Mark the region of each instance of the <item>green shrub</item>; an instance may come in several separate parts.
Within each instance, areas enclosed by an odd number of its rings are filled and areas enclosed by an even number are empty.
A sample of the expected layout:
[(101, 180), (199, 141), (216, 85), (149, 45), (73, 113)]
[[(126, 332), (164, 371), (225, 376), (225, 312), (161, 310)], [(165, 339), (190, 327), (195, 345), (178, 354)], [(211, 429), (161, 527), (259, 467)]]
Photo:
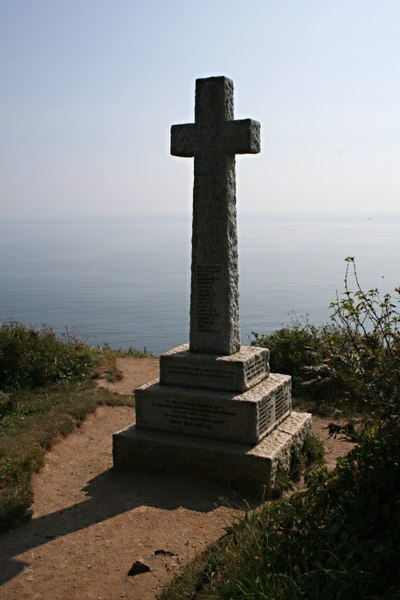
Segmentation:
[(324, 461), (324, 449), (323, 445), (319, 439), (312, 434), (305, 439), (302, 452), (303, 452), (305, 464), (305, 467), (308, 468), (312, 467), (316, 465), (322, 465)]
[[(183, 598), (201, 600), (233, 599), (238, 600), (296, 599), (305, 598), (312, 600), (352, 600), (356, 598), (398, 598), (400, 593), (400, 572), (398, 568), (400, 557), (400, 442), (392, 453), (393, 460), (388, 461), (383, 457), (377, 435), (391, 436), (389, 428), (383, 431), (370, 431), (366, 436), (365, 444), (357, 446), (348, 457), (341, 459), (336, 470), (331, 473), (324, 469), (316, 471), (307, 490), (282, 499), (265, 504), (263, 508), (247, 514), (244, 519), (227, 529), (227, 534), (211, 547), (164, 590), (161, 600), (176, 600)], [(309, 449), (315, 455), (315, 448)]]
[(93, 381), (76, 382), (68, 379), (43, 387), (13, 389), (9, 394), (0, 394), (8, 399), (5, 404), (12, 403), (0, 417), (0, 531), (8, 528), (24, 517), (32, 502), (31, 475), (40, 469), (44, 454), (61, 435), (66, 435), (82, 422), (88, 414), (100, 405), (111, 405), (132, 404), (133, 398), (112, 393), (102, 388), (96, 388)]
[(296, 387), (304, 378), (304, 367), (313, 364), (319, 364), (323, 358), (323, 347), (319, 328), (312, 325), (295, 320), (291, 325), (282, 328), (268, 335), (261, 335), (255, 332), (252, 332), (253, 339), (250, 345), (269, 348), (270, 352), (270, 366), (272, 371), (282, 373), (286, 373), (291, 375), (293, 379), (293, 383)]
[(332, 347), (339, 344), (344, 335), (337, 326), (331, 324), (319, 327), (311, 324), (307, 321), (295, 320), (290, 325), (282, 328), (268, 335), (262, 335), (253, 332), (251, 345), (269, 348), (270, 352), (270, 365), (271, 371), (291, 375), (294, 394), (303, 398), (320, 399), (323, 395), (325, 402), (344, 394), (345, 390), (342, 381), (332, 374), (329, 364), (329, 359)]
[(252, 344), (269, 348), (271, 353), (270, 364), (273, 371), (290, 374), (293, 379), (294, 394), (303, 398), (312, 398), (325, 405), (333, 405), (342, 410), (366, 413), (378, 420), (396, 422), (400, 420), (400, 325), (399, 288), (395, 288), (395, 297), (388, 294), (381, 296), (376, 288), (364, 291), (359, 283), (354, 257), (347, 257), (343, 297), (330, 304), (333, 311), (331, 323), (320, 328), (299, 320), (269, 335), (253, 334)]
[(45, 327), (38, 330), (15, 323), (7, 323), (0, 326), (0, 530), (8, 528), (23, 518), (32, 503), (31, 475), (41, 467), (44, 453), (60, 435), (65, 435), (82, 422), (86, 416), (100, 404), (130, 404), (132, 399), (112, 394), (105, 389), (95, 389), (92, 379), (94, 366), (98, 366), (117, 375), (116, 366), (116, 354), (110, 350), (92, 349), (75, 338), (59, 339), (51, 329)]
[(0, 391), (0, 418), (11, 412), (13, 409), (13, 399), (11, 395)]
[[(388, 294), (381, 296), (376, 288), (364, 292), (358, 279), (354, 258), (348, 257), (343, 298), (332, 303), (333, 321), (329, 326), (317, 327), (297, 322), (269, 336), (254, 335), (254, 344), (271, 348), (271, 369), (292, 375), (296, 392), (334, 401), (337, 407), (361, 411), (370, 417), (365, 428), (357, 432), (355, 449), (346, 457), (338, 460), (336, 469), (330, 474), (326, 468), (309, 467), (306, 477), (307, 490), (267, 504), (230, 528), (222, 539), (211, 547), (164, 590), (161, 600), (206, 599), (265, 600), (269, 599), (352, 600), (356, 598), (400, 598), (400, 389), (400, 332), (399, 288), (395, 288), (395, 299)], [(320, 448), (311, 437), (301, 452), (292, 451), (292, 476), (298, 477), (304, 464), (321, 461)]]
[(302, 448), (293, 443), (291, 450), (290, 468), (288, 472), (284, 471), (278, 471), (273, 492), (274, 499), (281, 497), (283, 492), (295, 489), (295, 484), (299, 482), (303, 475), (306, 482), (311, 480), (314, 475), (315, 471), (320, 469), (325, 463), (324, 456), (324, 447), (318, 438), (313, 435), (310, 435), (305, 438)]
[(365, 291), (361, 287), (353, 257), (347, 257), (343, 297), (330, 305), (334, 311), (332, 317), (336, 327), (340, 330), (342, 335), (330, 349), (329, 364), (332, 376), (341, 382), (346, 391), (347, 401), (360, 411), (366, 412), (381, 422), (390, 422), (397, 428), (400, 424), (400, 305), (399, 301), (400, 287), (394, 290), (394, 298), (388, 292), (382, 296), (376, 288)]
[(95, 365), (99, 359), (99, 352), (90, 348), (76, 338), (69, 338), (64, 341), (58, 338), (52, 329), (45, 327), (39, 330), (30, 327), (26, 327), (19, 323), (13, 322), (0, 325), (0, 389), (4, 390), (28, 386), (34, 387), (64, 379), (79, 380), (91, 377)]

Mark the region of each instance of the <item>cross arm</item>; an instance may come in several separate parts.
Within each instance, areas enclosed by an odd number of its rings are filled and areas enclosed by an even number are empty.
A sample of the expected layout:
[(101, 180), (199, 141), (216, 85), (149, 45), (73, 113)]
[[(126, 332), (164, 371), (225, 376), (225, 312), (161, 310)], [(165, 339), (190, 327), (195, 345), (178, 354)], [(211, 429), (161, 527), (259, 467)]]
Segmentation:
[(242, 120), (227, 121), (224, 123), (223, 136), (223, 144), (227, 153), (244, 154), (250, 153), (253, 154), (260, 153), (260, 123), (252, 119), (244, 119)]
[(199, 152), (213, 148), (220, 152), (228, 154), (241, 154), (250, 153), (255, 154), (260, 152), (260, 123), (251, 119), (244, 119), (242, 120), (227, 120), (216, 124), (206, 125), (199, 125), (195, 123), (190, 124), (174, 125), (171, 128), (171, 154), (175, 156), (186, 157), (192, 157)]
[(180, 125), (173, 125), (171, 128), (171, 147), (170, 151), (171, 155), (185, 157), (194, 157), (196, 146), (196, 124), (182, 124)]

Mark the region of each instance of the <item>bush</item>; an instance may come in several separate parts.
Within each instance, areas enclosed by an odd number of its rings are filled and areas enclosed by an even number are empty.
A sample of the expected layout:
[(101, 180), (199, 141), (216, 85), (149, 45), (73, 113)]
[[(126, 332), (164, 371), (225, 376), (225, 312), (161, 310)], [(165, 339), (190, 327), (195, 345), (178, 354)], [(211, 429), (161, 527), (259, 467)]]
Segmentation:
[(400, 423), (400, 307), (399, 300), (400, 288), (394, 289), (395, 297), (387, 293), (381, 296), (377, 288), (364, 291), (360, 284), (355, 264), (354, 257), (347, 257), (343, 297), (330, 305), (334, 311), (332, 317), (333, 321), (342, 334), (340, 339), (330, 348), (329, 363), (332, 376), (341, 381), (346, 390), (348, 401), (357, 409), (368, 413), (380, 422), (389, 422), (398, 427)]
[(0, 418), (11, 412), (13, 408), (13, 399), (10, 395), (0, 391)]
[(100, 405), (132, 405), (133, 398), (112, 393), (102, 388), (96, 388), (91, 380), (80, 382), (65, 380), (43, 387), (14, 389), (10, 394), (0, 394), (0, 399), (5, 398), (4, 403), (7, 408), (0, 417), (0, 531), (8, 528), (23, 519), (32, 502), (31, 475), (41, 468), (44, 454), (60, 436), (66, 435), (82, 422), (90, 412)]
[(312, 435), (305, 438), (302, 448), (294, 444), (291, 447), (290, 467), (289, 471), (278, 471), (273, 491), (273, 498), (277, 498), (281, 497), (282, 493), (295, 488), (295, 484), (299, 483), (303, 475), (305, 483), (311, 480), (315, 472), (320, 470), (325, 465), (324, 454), (324, 447), (318, 438)]
[[(354, 258), (348, 257), (346, 266), (344, 296), (332, 304), (332, 324), (322, 327), (296, 322), (269, 336), (254, 335), (254, 344), (271, 348), (271, 369), (291, 374), (298, 393), (321, 397), (324, 403), (333, 399), (337, 406), (360, 410), (372, 418), (357, 435), (355, 447), (347, 457), (338, 460), (336, 469), (330, 474), (326, 468), (309, 468), (305, 475), (307, 490), (265, 505), (262, 509), (247, 514), (244, 519), (229, 529), (224, 537), (212, 546), (165, 589), (161, 598), (171, 600), (177, 598), (255, 600), (301, 598), (332, 600), (362, 598), (400, 598), (400, 387), (400, 314), (397, 287), (394, 300), (388, 293), (381, 297), (377, 289), (363, 291), (358, 279)], [(321, 462), (320, 447), (311, 437), (302, 452), (292, 452), (292, 477), (298, 477), (303, 466), (308, 467), (308, 461)]]
[(131, 398), (114, 395), (103, 389), (95, 389), (92, 379), (94, 367), (101, 363), (103, 371), (116, 373), (115, 365), (116, 355), (111, 350), (92, 349), (75, 338), (59, 339), (51, 329), (45, 327), (39, 330), (26, 327), (18, 323), (7, 323), (0, 326), (0, 396), (0, 531), (16, 524), (29, 515), (29, 508), (32, 501), (31, 475), (41, 467), (44, 453), (60, 435), (66, 435), (100, 404), (130, 404)]
[(76, 338), (70, 337), (64, 341), (58, 338), (52, 329), (45, 327), (39, 330), (14, 322), (0, 325), (0, 389), (4, 390), (28, 386), (35, 387), (65, 379), (80, 380), (90, 377), (99, 357), (98, 351), (91, 349)]
[[(356, 598), (400, 598), (400, 573), (398, 567), (400, 556), (400, 442), (389, 463), (383, 458), (376, 431), (366, 434), (365, 443), (356, 447), (347, 457), (340, 460), (335, 471), (330, 473), (324, 468), (315, 471), (308, 489), (277, 501), (265, 504), (263, 508), (246, 514), (245, 518), (228, 529), (227, 534), (190, 565), (166, 588), (161, 596), (162, 600), (176, 600), (183, 598), (201, 600), (233, 599), (238, 600), (292, 599), (307, 598), (311, 600), (352, 600)], [(389, 428), (383, 435), (389, 435)]]
[(336, 325), (330, 324), (319, 327), (311, 324), (307, 321), (296, 319), (288, 326), (282, 328), (268, 335), (262, 335), (252, 332), (253, 338), (250, 345), (270, 348), (270, 371), (292, 375), (293, 393), (299, 398), (322, 401), (326, 404), (336, 401), (338, 397), (344, 396), (346, 391), (341, 379), (332, 373), (329, 364), (332, 348), (342, 344), (343, 334)]
[(298, 320), (270, 335), (253, 334), (252, 344), (270, 348), (271, 355), (270, 363), (272, 370), (292, 375), (294, 393), (301, 397), (316, 399), (325, 404), (334, 405), (342, 410), (366, 413), (379, 421), (392, 423), (400, 421), (400, 327), (399, 288), (395, 288), (395, 298), (388, 294), (381, 296), (376, 288), (364, 292), (359, 282), (354, 257), (347, 257), (343, 298), (332, 303), (332, 323), (319, 327)]

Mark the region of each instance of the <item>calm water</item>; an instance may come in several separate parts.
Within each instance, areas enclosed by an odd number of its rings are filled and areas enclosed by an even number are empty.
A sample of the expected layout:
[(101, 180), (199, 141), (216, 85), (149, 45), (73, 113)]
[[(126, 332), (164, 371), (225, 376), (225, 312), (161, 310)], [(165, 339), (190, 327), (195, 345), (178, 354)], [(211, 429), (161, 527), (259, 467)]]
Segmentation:
[[(188, 340), (189, 323), (190, 221), (182, 219), (107, 219), (25, 222), (8, 220), (0, 223), (0, 322), (12, 319), (37, 326), (47, 324), (62, 333), (68, 330), (93, 345), (107, 343), (116, 348), (136, 347), (158, 353)], [(356, 256), (360, 278), (366, 288), (377, 287), (383, 291), (391, 291), (400, 284), (400, 219), (281, 220), (276, 218), (239, 218), (240, 299), (242, 342), (247, 344), (251, 331), (268, 332), (290, 321), (293, 316), (309, 315), (310, 320), (319, 324), (327, 321), (330, 313), (329, 303), (335, 299), (337, 289), (341, 292), (346, 256)]]

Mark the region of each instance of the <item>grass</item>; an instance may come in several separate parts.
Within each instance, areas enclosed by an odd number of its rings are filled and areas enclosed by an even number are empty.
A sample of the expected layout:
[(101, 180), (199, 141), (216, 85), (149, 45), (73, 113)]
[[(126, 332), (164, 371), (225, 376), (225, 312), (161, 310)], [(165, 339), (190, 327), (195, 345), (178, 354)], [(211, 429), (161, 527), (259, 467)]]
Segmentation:
[[(399, 499), (400, 461), (387, 461), (380, 453), (375, 431), (346, 458), (340, 460), (335, 471), (330, 474), (324, 468), (314, 469), (308, 480), (308, 489), (295, 493), (288, 497), (265, 504), (261, 510), (247, 513), (245, 517), (227, 529), (225, 535), (183, 569), (180, 575), (164, 588), (159, 600), (275, 600), (284, 599), (339, 600), (400, 598), (400, 575), (398, 567), (400, 555), (400, 503)], [(392, 454), (400, 455), (398, 438), (390, 440), (391, 432), (385, 432), (388, 444), (393, 444)]]
[(75, 337), (59, 338), (52, 329), (45, 327), (38, 329), (24, 326), (16, 321), (0, 325), (0, 390), (14, 389), (41, 386), (46, 384), (63, 380), (82, 380), (92, 376), (93, 368), (100, 363), (102, 354), (100, 350), (90, 348)]
[(117, 357), (140, 358), (144, 358), (153, 357), (154, 355), (148, 352), (146, 348), (141, 351), (131, 347), (126, 350), (118, 349), (116, 350), (111, 348), (108, 344), (104, 344), (100, 349), (102, 356), (101, 365), (96, 371), (97, 376), (103, 377), (109, 382), (113, 383), (122, 380), (122, 372), (118, 367), (116, 361)]
[[(292, 378), (293, 393), (295, 401), (311, 410), (332, 413), (338, 405), (338, 400), (346, 396), (347, 391), (343, 381), (339, 377), (333, 377), (329, 362), (331, 348), (344, 344), (344, 334), (334, 325), (316, 326), (305, 321), (295, 319), (292, 323), (268, 335), (252, 333), (251, 345), (264, 347), (270, 349), (270, 367), (272, 372), (290, 374)], [(345, 410), (347, 406), (342, 401), (340, 409)], [(350, 411), (355, 411), (353, 406)]]
[[(253, 334), (253, 344), (271, 349), (271, 369), (292, 375), (295, 394), (310, 403), (319, 411), (335, 410), (342, 414), (355, 412), (363, 416), (363, 427), (356, 435), (356, 447), (346, 458), (339, 460), (336, 469), (330, 473), (323, 467), (309, 468), (305, 478), (308, 489), (266, 504), (226, 530), (226, 534), (192, 562), (162, 592), (159, 600), (301, 600), (400, 599), (400, 288), (395, 288), (395, 296), (380, 295), (378, 289), (362, 290), (353, 258), (348, 256), (344, 284), (344, 297), (332, 303), (332, 323), (321, 327), (298, 321), (269, 335)], [(296, 479), (306, 460), (292, 453), (291, 479)], [(288, 478), (282, 478), (281, 487), (289, 484)]]
[(44, 454), (60, 436), (65, 436), (82, 423), (87, 415), (101, 405), (133, 404), (133, 399), (115, 394), (95, 386), (94, 377), (96, 373), (109, 378), (120, 376), (116, 364), (116, 354), (110, 349), (90, 348), (75, 338), (59, 339), (49, 327), (36, 330), (14, 322), (0, 325), (0, 530), (4, 530), (17, 523), (25, 516), (32, 502), (31, 476), (42, 467)]
[(133, 403), (133, 399), (108, 392), (103, 389), (96, 389), (92, 380), (82, 382), (65, 381), (33, 389), (18, 390), (9, 394), (7, 402), (3, 402), (3, 413), (0, 419), (0, 531), (8, 528), (22, 519), (33, 501), (31, 483), (32, 474), (40, 469), (43, 463), (44, 454), (60, 436), (65, 436), (82, 423), (86, 416), (98, 406), (103, 405), (112, 406)]
[[(333, 304), (335, 323), (321, 327), (298, 323), (267, 336), (254, 335), (254, 343), (271, 348), (271, 369), (292, 374), (296, 392), (313, 401), (318, 409), (355, 410), (364, 415), (365, 428), (357, 433), (357, 443), (350, 455), (340, 461), (331, 474), (322, 465), (320, 446), (310, 438), (301, 452), (292, 451), (290, 478), (280, 478), (281, 491), (304, 473), (306, 489), (267, 503), (227, 529), (225, 535), (191, 563), (162, 592), (160, 600), (274, 600), (285, 599), (338, 600), (400, 598), (400, 368), (400, 315), (399, 298), (381, 297), (375, 288), (364, 293), (359, 284), (353, 258), (348, 257), (348, 268), (354, 266), (356, 292), (349, 290), (349, 268), (346, 272), (344, 299)], [(101, 402), (115, 402), (110, 395), (95, 391), (88, 377), (98, 358), (79, 343), (67, 341), (67, 348), (61, 347), (47, 331), (39, 335), (11, 326), (0, 332), (0, 372), (9, 378), (0, 395), (0, 515), (7, 527), (22, 516), (32, 500), (30, 477), (41, 466), (44, 453), (59, 435), (65, 435)], [(116, 376), (112, 354), (105, 369), (111, 377)], [(39, 353), (30, 351), (33, 345), (41, 349)]]

